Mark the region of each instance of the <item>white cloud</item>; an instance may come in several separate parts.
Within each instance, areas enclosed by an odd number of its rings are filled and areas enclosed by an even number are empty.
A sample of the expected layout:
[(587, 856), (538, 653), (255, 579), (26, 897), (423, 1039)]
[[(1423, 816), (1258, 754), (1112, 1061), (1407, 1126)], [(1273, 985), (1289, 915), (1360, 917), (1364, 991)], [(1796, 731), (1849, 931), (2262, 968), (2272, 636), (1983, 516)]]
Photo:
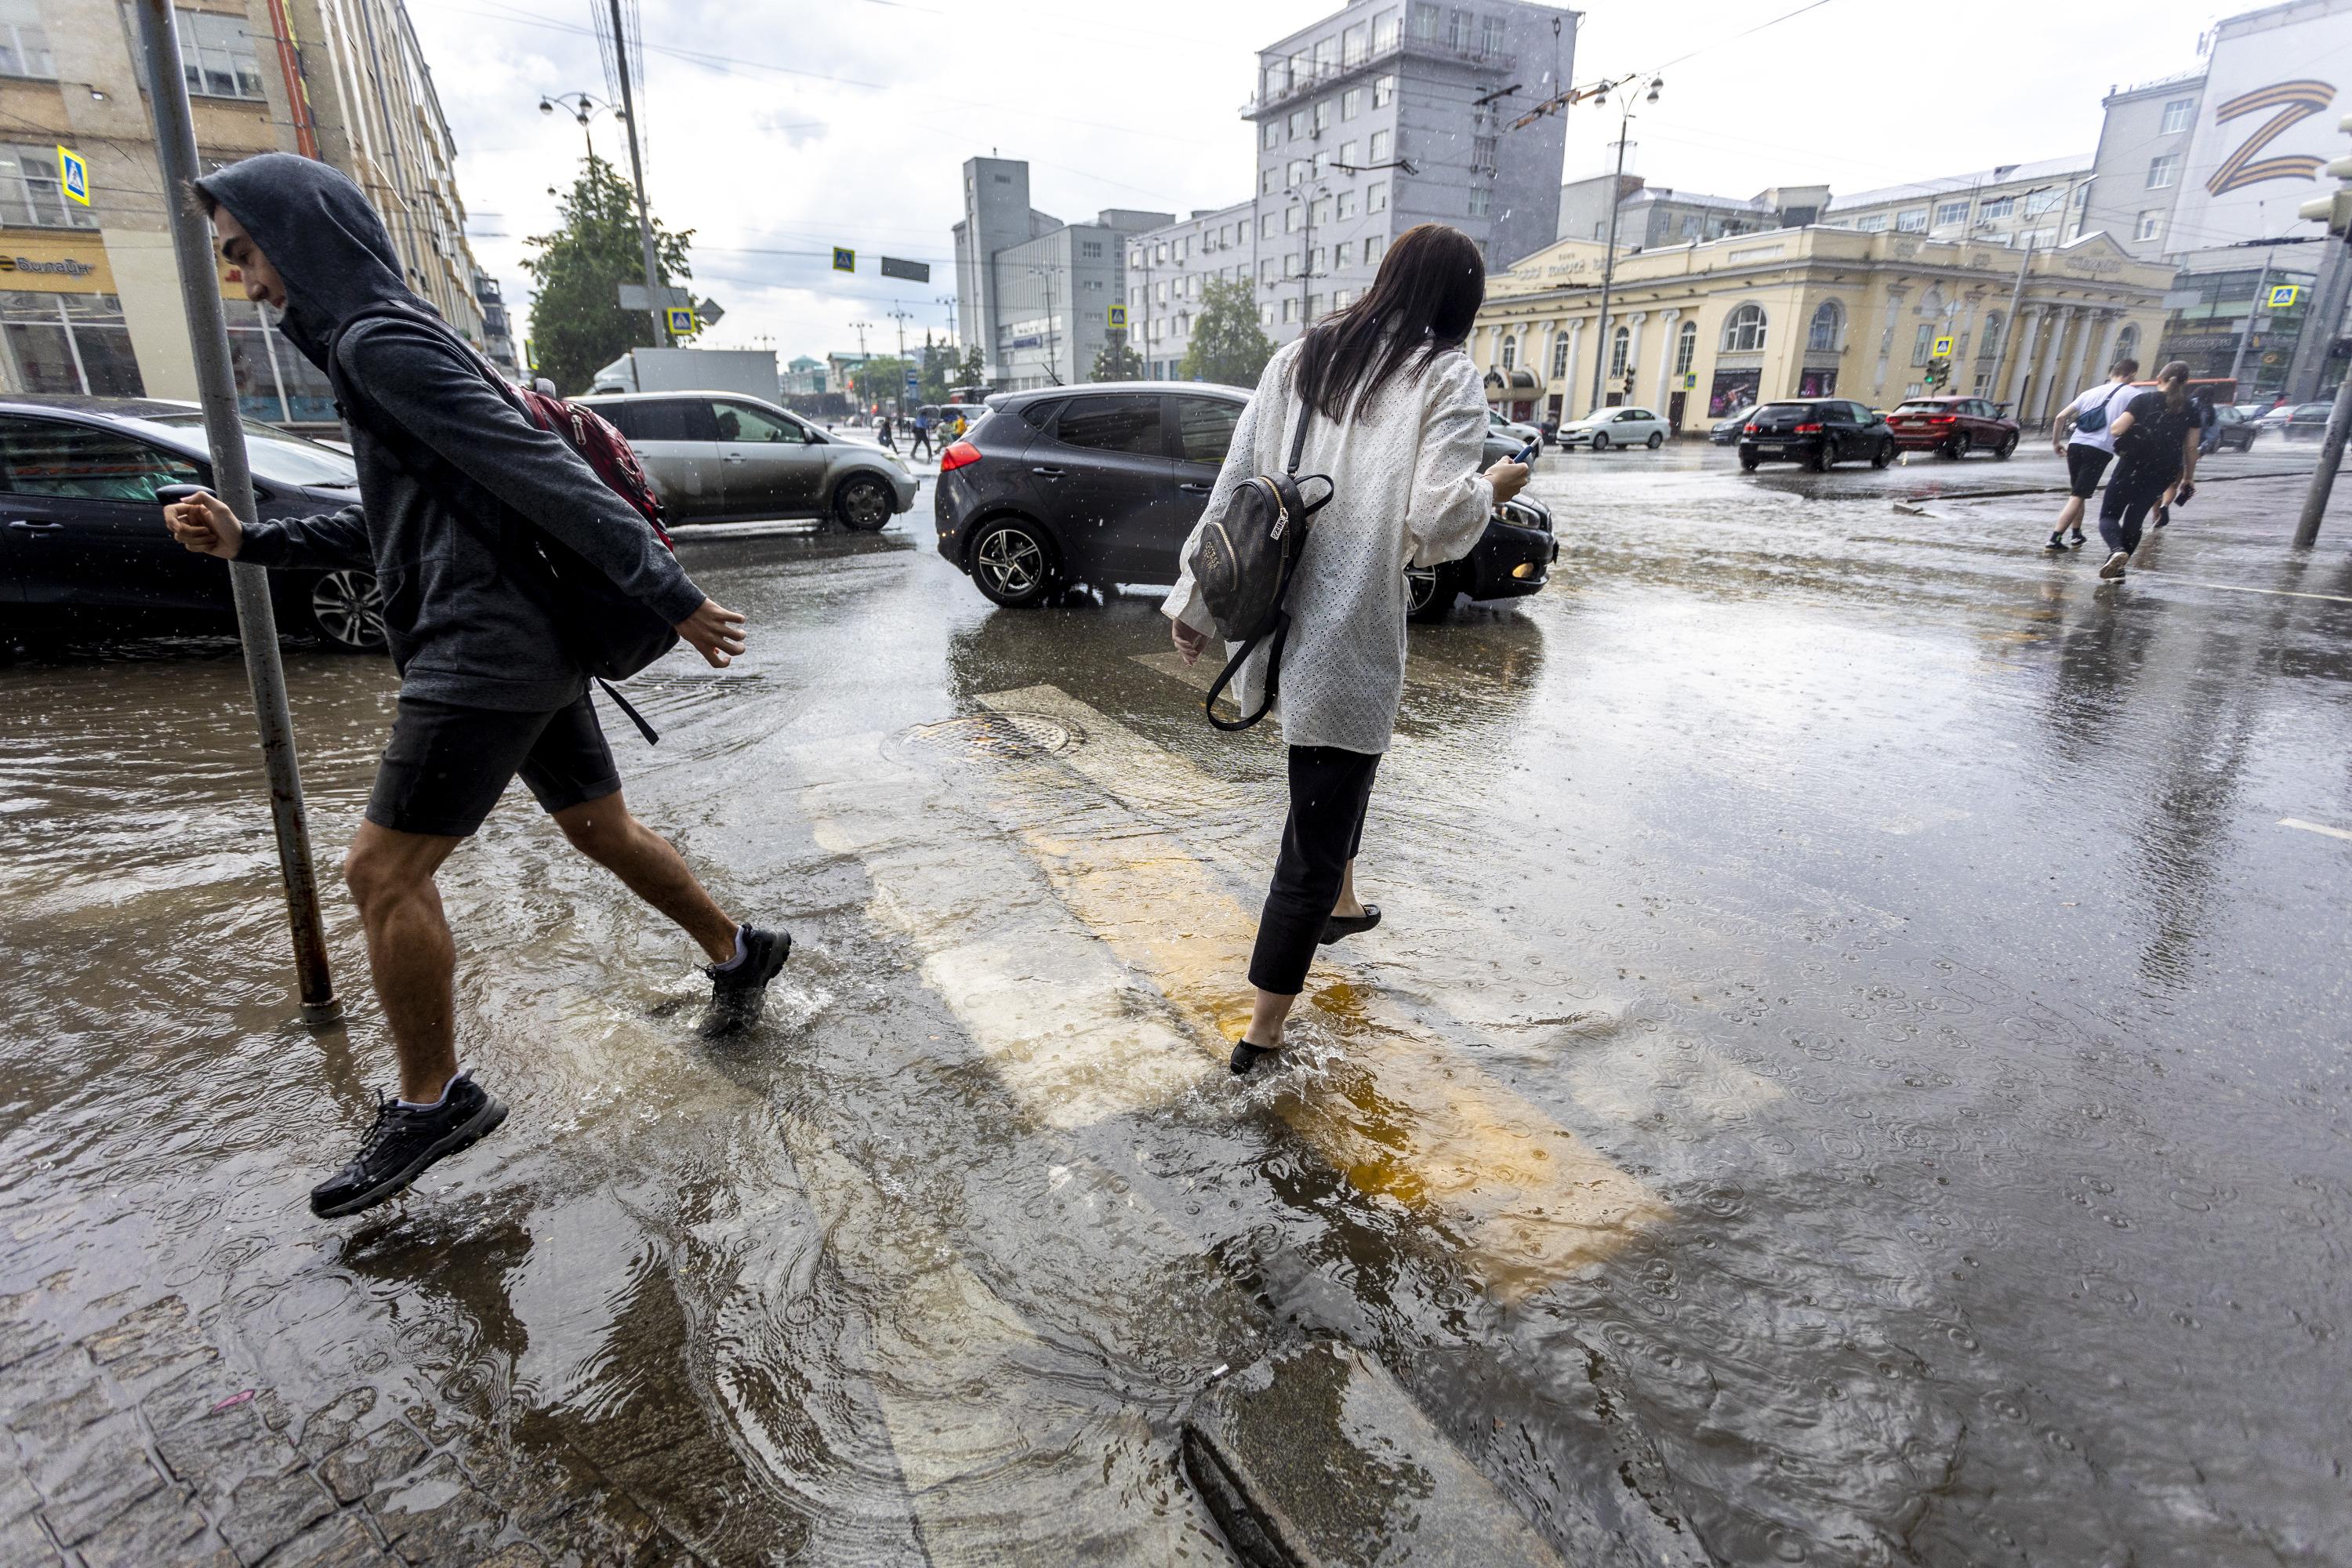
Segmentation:
[[(856, 346), (853, 321), (869, 321), (868, 343), (895, 342), (894, 308), (910, 312), (909, 335), (946, 329), (961, 162), (976, 153), (1030, 159), (1033, 203), (1068, 220), (1113, 205), (1185, 212), (1247, 198), (1254, 165), (1249, 130), (1237, 114), (1254, 87), (1255, 49), (1332, 11), (1328, 0), (1195, 0), (1170, 8), (1020, 0), (835, 0), (801, 6), (643, 0), (649, 195), (666, 223), (696, 230), (695, 286), (727, 307), (712, 346), (772, 342), (783, 357)], [(1662, 102), (1636, 117), (1634, 166), (1655, 183), (1727, 195), (1822, 180), (1844, 191), (2093, 149), (2107, 88), (2189, 68), (2198, 32), (2223, 13), (2182, 0), (2069, 6), (2023, 0), (1980, 0), (1964, 8), (1840, 0), (1738, 42), (1723, 41), (1788, 7), (1765, 0), (1675, 0), (1672, 5), (1588, 10), (1572, 77), (1579, 83), (1668, 62)], [(538, 112), (541, 93), (606, 90), (586, 0), (414, 0), (414, 17), (457, 141), (476, 252), (528, 321), (523, 238), (552, 223), (551, 185), (569, 185), (581, 154), (581, 131), (566, 115)], [(1568, 174), (1598, 172), (1615, 132), (1615, 113), (1583, 105), (1570, 113)], [(881, 253), (932, 262), (929, 285), (883, 279), (873, 268)], [(622, 161), (618, 126), (603, 117), (592, 128), (600, 152)], [(855, 277), (828, 270), (834, 244), (859, 251)]]

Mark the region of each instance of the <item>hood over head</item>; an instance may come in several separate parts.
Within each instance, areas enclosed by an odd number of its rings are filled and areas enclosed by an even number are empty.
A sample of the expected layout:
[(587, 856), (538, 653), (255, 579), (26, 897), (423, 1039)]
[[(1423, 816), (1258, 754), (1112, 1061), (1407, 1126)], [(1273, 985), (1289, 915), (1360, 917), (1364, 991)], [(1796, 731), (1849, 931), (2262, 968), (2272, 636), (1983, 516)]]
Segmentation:
[(324, 369), (329, 346), (341, 325), (367, 310), (388, 305), (431, 310), (404, 282), (400, 259), (382, 220), (357, 184), (341, 172), (315, 160), (282, 152), (249, 157), (194, 182), (199, 189), (229, 211), (247, 231), (285, 283), (289, 303), (282, 329), (309, 359)]

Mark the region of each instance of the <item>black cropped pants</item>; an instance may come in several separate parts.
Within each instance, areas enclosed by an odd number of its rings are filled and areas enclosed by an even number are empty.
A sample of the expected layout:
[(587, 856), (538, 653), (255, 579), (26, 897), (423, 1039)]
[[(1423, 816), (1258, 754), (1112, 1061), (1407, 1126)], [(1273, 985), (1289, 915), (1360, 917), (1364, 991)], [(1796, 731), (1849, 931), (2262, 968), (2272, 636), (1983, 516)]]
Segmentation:
[(1348, 862), (1359, 853), (1369, 797), (1381, 756), (1330, 747), (1290, 747), (1288, 752), (1289, 807), (1277, 861), (1265, 904), (1249, 970), (1250, 984), (1271, 994), (1292, 995), (1300, 992), (1321, 936), (1338, 898)]

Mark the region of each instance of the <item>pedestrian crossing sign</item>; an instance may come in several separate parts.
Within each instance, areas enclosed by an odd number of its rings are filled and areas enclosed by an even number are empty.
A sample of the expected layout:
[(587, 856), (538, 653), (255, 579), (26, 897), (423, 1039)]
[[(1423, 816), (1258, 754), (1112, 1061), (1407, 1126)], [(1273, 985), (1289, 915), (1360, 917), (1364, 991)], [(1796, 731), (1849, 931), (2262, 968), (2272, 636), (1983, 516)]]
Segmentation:
[(1948, 359), (1952, 356), (1954, 345), (1954, 338), (1948, 334), (1933, 339), (1930, 357)]
[(691, 335), (696, 330), (695, 313), (691, 308), (666, 308), (665, 314), (668, 331), (674, 335)]
[(2291, 308), (2299, 297), (2300, 286), (2290, 284), (2273, 286), (2269, 291), (2268, 305), (2272, 310)]
[(838, 271), (854, 273), (856, 267), (856, 251), (851, 247), (834, 247), (832, 252), (832, 269)]
[(59, 144), (57, 149), (58, 160), (60, 183), (65, 194), (86, 206), (91, 204), (87, 164), (82, 156)]
[(1123, 304), (1112, 304), (1108, 307), (1108, 327), (1113, 330), (1124, 330), (1128, 324), (1128, 308)]

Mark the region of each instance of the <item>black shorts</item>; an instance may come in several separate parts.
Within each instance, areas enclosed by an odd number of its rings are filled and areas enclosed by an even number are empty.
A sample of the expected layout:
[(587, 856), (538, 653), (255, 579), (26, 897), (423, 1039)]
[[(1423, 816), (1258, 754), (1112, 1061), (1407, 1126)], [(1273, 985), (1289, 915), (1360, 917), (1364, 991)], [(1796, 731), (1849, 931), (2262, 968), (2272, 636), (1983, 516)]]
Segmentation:
[(2085, 442), (2073, 442), (2065, 448), (2071, 496), (2087, 500), (2095, 493), (2101, 478), (2114, 458), (2115, 454)]
[(622, 784), (588, 694), (551, 713), (511, 712), (403, 699), (373, 786), (365, 818), (381, 826), (406, 833), (462, 837), (473, 836), (518, 773), (543, 809), (551, 814), (618, 792)]

